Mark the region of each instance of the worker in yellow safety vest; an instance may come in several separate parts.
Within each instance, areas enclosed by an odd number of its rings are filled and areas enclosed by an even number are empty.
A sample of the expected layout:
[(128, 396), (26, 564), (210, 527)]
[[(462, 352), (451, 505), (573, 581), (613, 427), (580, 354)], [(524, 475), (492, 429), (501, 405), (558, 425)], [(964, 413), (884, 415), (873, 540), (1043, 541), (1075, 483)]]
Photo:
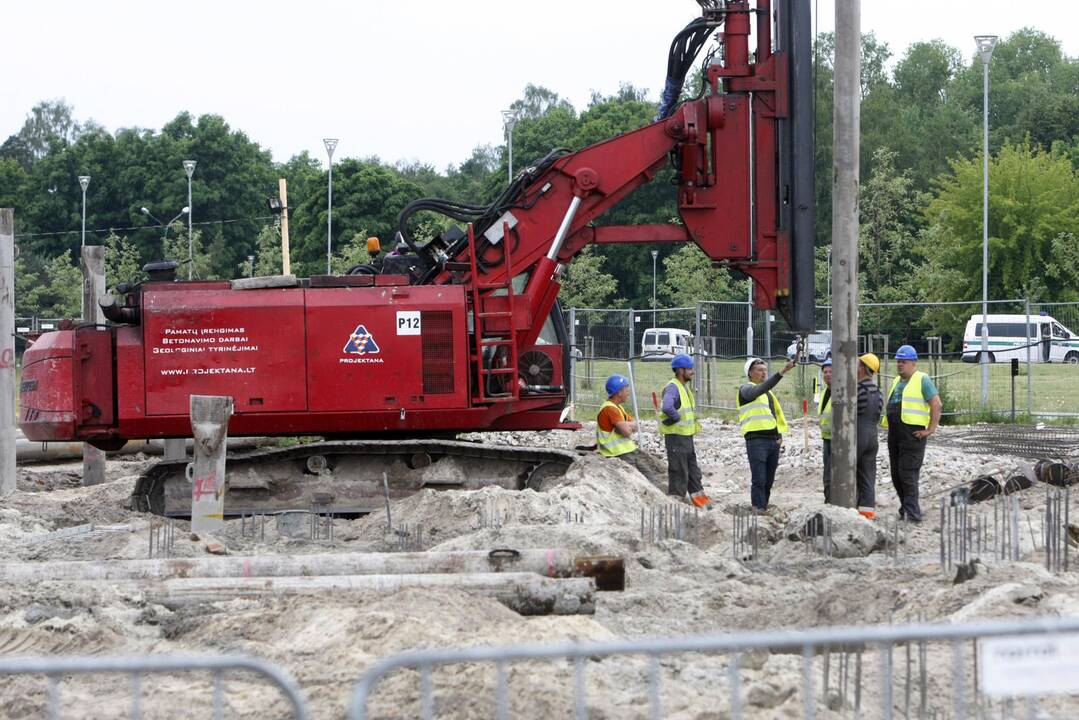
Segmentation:
[(659, 419), (659, 430), (664, 439), (668, 463), (668, 495), (682, 499), (688, 492), (691, 503), (698, 507), (711, 508), (711, 500), (704, 491), (701, 472), (695, 455), (694, 437), (700, 430), (694, 394), (690, 387), (694, 372), (694, 359), (686, 354), (677, 354), (670, 364), (675, 377), (664, 387)]
[(603, 403), (597, 416), (596, 427), (597, 449), (600, 455), (606, 458), (616, 458), (634, 467), (651, 482), (658, 486), (659, 482), (652, 466), (638, 447), (632, 436), (638, 431), (638, 422), (623, 406), (632, 393), (632, 385), (627, 377), (614, 373), (606, 381), (607, 400)]
[(823, 382), (818, 403), (818, 412), (820, 433), (822, 441), (823, 471), (823, 487), (825, 503), (831, 503), (831, 487), (832, 465), (831, 450), (832, 428), (832, 398), (831, 394), (832, 358), (826, 358), (822, 364), (822, 374)]
[(881, 422), (888, 428), (888, 446), (892, 481), (900, 501), (899, 518), (917, 523), (922, 521), (922, 513), (919, 504), (919, 477), (928, 437), (934, 433), (939, 425), (941, 405), (938, 389), (927, 374), (917, 370), (917, 353), (911, 345), (901, 345), (895, 355), (898, 373), (889, 391), (885, 415)]
[(743, 367), (748, 381), (739, 388), (737, 399), (740, 426), (745, 439), (751, 474), (751, 501), (754, 508), (764, 511), (768, 506), (778, 464), (783, 434), (787, 433), (788, 428), (782, 408), (777, 398), (771, 391), (788, 371), (796, 366), (795, 361), (789, 361), (782, 370), (766, 379), (768, 367), (761, 358), (749, 358)]

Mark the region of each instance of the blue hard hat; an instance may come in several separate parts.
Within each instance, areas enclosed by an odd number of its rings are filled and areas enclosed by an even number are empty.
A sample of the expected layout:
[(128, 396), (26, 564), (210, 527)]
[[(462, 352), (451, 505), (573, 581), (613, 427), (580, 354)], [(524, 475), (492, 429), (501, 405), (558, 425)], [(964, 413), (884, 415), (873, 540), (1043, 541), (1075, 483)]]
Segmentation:
[(694, 362), (691, 356), (683, 353), (675, 356), (672, 361), (671, 366), (672, 369), (692, 369), (694, 366)]
[(629, 379), (622, 375), (618, 374), (613, 374), (606, 380), (606, 391), (609, 397), (614, 395), (630, 384)]
[(895, 357), (896, 360), (917, 360), (918, 356), (916, 350), (910, 345), (905, 344), (899, 347), (896, 352)]
[(831, 358), (826, 358), (821, 364), (821, 368), (825, 367), (832, 366), (833, 362)]

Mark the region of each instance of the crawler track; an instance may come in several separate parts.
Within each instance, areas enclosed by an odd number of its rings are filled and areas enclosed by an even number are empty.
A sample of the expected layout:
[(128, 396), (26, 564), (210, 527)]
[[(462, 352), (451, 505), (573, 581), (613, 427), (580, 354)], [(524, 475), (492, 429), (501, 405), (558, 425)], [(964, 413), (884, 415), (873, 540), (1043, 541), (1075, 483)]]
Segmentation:
[[(444, 489), (475, 489), (491, 485), (512, 489), (539, 488), (545, 479), (561, 476), (577, 457), (574, 452), (558, 449), (493, 445), (458, 440), (419, 440), (374, 440), (328, 441), (287, 448), (259, 450), (230, 455), (227, 462), (225, 515), (229, 516), (297, 510), (309, 510), (340, 515), (362, 515), (385, 507), (386, 494), (382, 480), (385, 473), (390, 499), (409, 496), (425, 488)], [(187, 461), (167, 461), (156, 464), (140, 477), (129, 501), (130, 509), (172, 517), (189, 518), (191, 487), (186, 477)]]

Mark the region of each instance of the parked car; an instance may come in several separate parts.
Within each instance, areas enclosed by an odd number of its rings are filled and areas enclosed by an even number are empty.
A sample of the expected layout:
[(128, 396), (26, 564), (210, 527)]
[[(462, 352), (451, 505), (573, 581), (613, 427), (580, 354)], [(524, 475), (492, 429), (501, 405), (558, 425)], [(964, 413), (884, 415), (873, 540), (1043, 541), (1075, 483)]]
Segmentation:
[[(809, 334), (806, 339), (805, 351), (808, 359), (814, 362), (820, 362), (831, 357), (831, 330), (823, 330)], [(797, 352), (797, 340), (788, 346), (786, 353), (788, 359), (794, 359)]]

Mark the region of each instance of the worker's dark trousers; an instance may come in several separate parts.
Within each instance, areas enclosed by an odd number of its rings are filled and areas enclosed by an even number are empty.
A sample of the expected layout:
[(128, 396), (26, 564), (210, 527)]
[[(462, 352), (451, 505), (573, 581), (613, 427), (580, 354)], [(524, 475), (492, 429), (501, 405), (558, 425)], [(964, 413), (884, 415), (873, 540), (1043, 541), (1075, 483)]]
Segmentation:
[(919, 504), (919, 476), (927, 442), (925, 438), (917, 439), (912, 432), (923, 428), (889, 420), (888, 447), (892, 481), (900, 501), (900, 517), (915, 522), (921, 522), (922, 514)]
[(668, 495), (684, 499), (687, 493), (692, 494), (703, 490), (702, 474), (698, 465), (692, 436), (669, 434), (664, 436), (667, 455), (668, 471)]
[[(879, 446), (878, 433), (876, 424), (861, 423), (857, 427), (856, 466), (857, 507), (860, 511), (864, 509), (871, 510), (875, 507), (876, 461)], [(917, 502), (917, 494), (914, 501)]]
[(777, 438), (746, 438), (747, 454), (751, 472), (751, 500), (753, 507), (760, 509), (766, 509), (770, 499), (770, 495), (774, 482), (780, 454), (780, 445)]
[(824, 499), (826, 504), (831, 504), (832, 457), (831, 448), (831, 439), (822, 439), (823, 469), (823, 485)]

